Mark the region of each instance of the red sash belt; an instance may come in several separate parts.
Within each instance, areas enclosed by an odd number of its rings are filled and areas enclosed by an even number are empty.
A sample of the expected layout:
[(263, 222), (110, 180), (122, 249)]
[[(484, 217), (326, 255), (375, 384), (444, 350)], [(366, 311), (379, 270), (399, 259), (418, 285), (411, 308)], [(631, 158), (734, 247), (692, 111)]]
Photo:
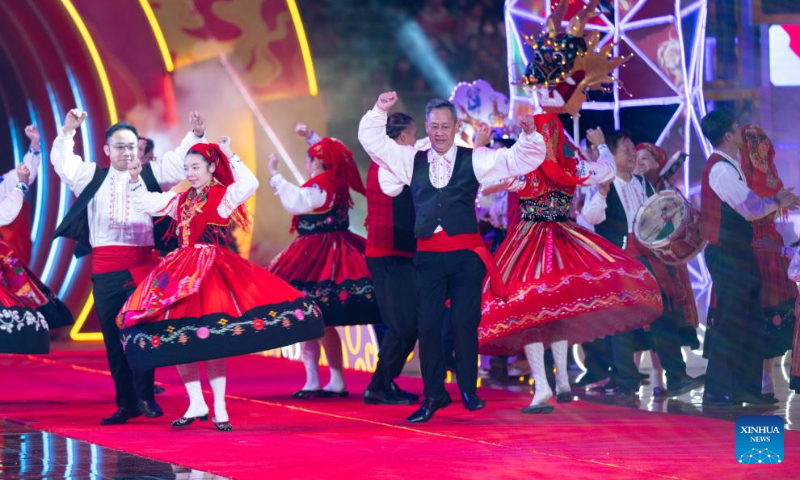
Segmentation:
[(413, 258), (414, 254), (410, 252), (393, 249), (389, 249), (367, 245), (365, 253), (365, 257), (373, 258), (378, 257), (398, 256), (408, 258)]
[(469, 250), (478, 255), (486, 268), (490, 278), (490, 286), (493, 293), (504, 300), (507, 299), (506, 286), (502, 279), (501, 273), (493, 259), (482, 238), (479, 234), (464, 234), (452, 236), (448, 235), (445, 231), (441, 231), (428, 238), (419, 238), (417, 241), (417, 250), (421, 252), (451, 252), (461, 250)]
[(137, 285), (142, 281), (158, 262), (157, 252), (151, 247), (127, 246), (105, 246), (92, 249), (92, 274), (101, 274), (127, 270), (131, 273), (135, 285)]

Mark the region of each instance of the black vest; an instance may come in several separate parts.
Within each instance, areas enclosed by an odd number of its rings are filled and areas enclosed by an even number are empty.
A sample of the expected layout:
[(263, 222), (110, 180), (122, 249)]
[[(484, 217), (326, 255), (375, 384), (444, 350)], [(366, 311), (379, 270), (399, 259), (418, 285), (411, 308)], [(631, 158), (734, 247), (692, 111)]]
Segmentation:
[[(752, 255), (753, 228), (753, 224), (747, 220), (726, 203), (722, 201), (721, 206), (720, 226), (718, 246), (732, 254), (735, 252), (746, 252)], [(724, 158), (724, 161), (735, 167), (730, 161)]]
[[(607, 204), (606, 213), (606, 219), (601, 223), (595, 226), (595, 232), (599, 235), (621, 248), (627, 245), (628, 227), (627, 216), (624, 207), (614, 184), (612, 183), (606, 199)], [(655, 194), (653, 187), (642, 177), (638, 175), (633, 175), (633, 179), (638, 181), (644, 185), (647, 198)]]
[(427, 150), (418, 152), (414, 159), (414, 165), (411, 183), (411, 189), (416, 215), (414, 232), (416, 238), (430, 238), (440, 224), (448, 235), (471, 234), (479, 232), (475, 210), (475, 200), (479, 187), (479, 183), (475, 175), (472, 163), (472, 149), (458, 147), (451, 179), (445, 187), (440, 189), (435, 188), (430, 181), (430, 169)]
[[(106, 177), (109, 169), (102, 169), (98, 167), (95, 171), (92, 180), (81, 193), (55, 231), (53, 238), (62, 237), (68, 238), (76, 241), (75, 256), (79, 258), (91, 253), (90, 235), (88, 217), (88, 204), (98, 191)], [(168, 230), (170, 223), (167, 219), (160, 221), (163, 217), (153, 217), (155, 248), (165, 252), (171, 251), (178, 247), (177, 238), (172, 237), (168, 239), (164, 238)], [(148, 191), (161, 193), (162, 191), (155, 177), (150, 163), (142, 166), (141, 177)]]

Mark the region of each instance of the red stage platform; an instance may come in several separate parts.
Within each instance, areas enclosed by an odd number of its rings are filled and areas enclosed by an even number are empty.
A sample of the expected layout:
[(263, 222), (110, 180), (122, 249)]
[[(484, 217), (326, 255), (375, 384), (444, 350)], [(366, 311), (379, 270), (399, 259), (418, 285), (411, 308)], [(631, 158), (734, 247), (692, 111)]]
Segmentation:
[[(135, 419), (126, 425), (101, 427), (97, 421), (114, 410), (112, 387), (102, 350), (53, 353), (42, 357), (0, 355), (0, 417), (26, 426), (172, 464), (236, 478), (514, 478), (549, 477), (578, 478), (735, 478), (753, 475), (795, 478), (800, 466), (800, 432), (785, 431), (785, 462), (780, 465), (739, 465), (734, 457), (734, 422), (681, 415), (664, 414), (578, 401), (557, 407), (554, 414), (529, 416), (518, 413), (531, 399), (526, 393), (484, 388), (478, 391), (487, 402), (487, 409), (470, 414), (458, 402), (438, 413), (430, 424), (408, 426), (404, 420), (414, 407), (364, 406), (360, 396), (369, 378), (365, 373), (347, 372), (348, 389), (353, 393), (349, 399), (293, 400), (289, 394), (303, 385), (303, 368), (299, 362), (256, 356), (239, 357), (228, 360), (228, 408), (235, 431), (226, 433), (216, 431), (210, 423), (198, 423), (183, 429), (170, 428), (169, 422), (182, 414), (188, 402), (174, 367), (158, 370), (157, 379), (168, 391), (157, 397), (167, 415), (158, 419)], [(402, 378), (401, 387), (417, 392), (421, 390), (420, 379)], [(454, 400), (458, 399), (455, 385), (449, 385)]]

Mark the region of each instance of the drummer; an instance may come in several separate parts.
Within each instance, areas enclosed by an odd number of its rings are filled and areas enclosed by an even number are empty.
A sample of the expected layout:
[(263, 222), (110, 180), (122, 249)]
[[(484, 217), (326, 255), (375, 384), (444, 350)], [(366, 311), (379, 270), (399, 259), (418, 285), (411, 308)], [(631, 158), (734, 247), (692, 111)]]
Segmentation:
[[(664, 318), (660, 327), (677, 331), (681, 346), (687, 346), (693, 349), (699, 348), (697, 329), (699, 322), (696, 304), (686, 263), (675, 265), (667, 265), (649, 251), (647, 257), (652, 266), (652, 272), (661, 286), (664, 308)], [(637, 162), (636, 174), (643, 176), (659, 193), (669, 189), (669, 179), (662, 178), (659, 173), (667, 163), (667, 154), (662, 148), (650, 143), (641, 143), (636, 146)], [(664, 241), (674, 235), (680, 237), (682, 231), (689, 232), (684, 226), (691, 219), (676, 215), (677, 211), (672, 201), (663, 201), (654, 206), (653, 216), (658, 216), (664, 225), (654, 239), (658, 241)], [(655, 396), (673, 394), (666, 391), (663, 381), (663, 371), (658, 354), (651, 348), (651, 358), (653, 366), (652, 386)], [(651, 347), (658, 341), (653, 338), (652, 332), (648, 332)], [(678, 196), (682, 207), (684, 200)], [(688, 261), (691, 257), (680, 260)]]
[[(589, 358), (585, 365), (599, 366), (600, 371), (589, 371), (585, 377), (601, 379), (610, 375), (603, 370), (603, 361), (594, 361), (593, 354), (602, 357), (605, 349), (611, 348), (615, 352), (627, 352), (623, 355), (615, 354), (613, 364), (609, 366), (614, 373), (611, 381), (605, 385), (605, 392), (611, 394), (624, 394), (637, 390), (641, 379), (633, 357), (634, 351), (652, 348), (657, 354), (666, 372), (668, 396), (678, 396), (702, 385), (702, 378), (693, 378), (686, 374), (686, 365), (681, 353), (681, 340), (670, 299), (671, 288), (664, 276), (654, 273), (663, 268), (662, 262), (657, 262), (651, 253), (635, 239), (632, 233), (634, 220), (637, 212), (647, 198), (657, 193), (652, 185), (642, 176), (634, 173), (637, 167), (636, 149), (629, 131), (619, 130), (606, 135), (608, 145), (615, 158), (617, 173), (614, 179), (591, 190), (582, 211), (584, 219), (594, 226), (597, 233), (628, 252), (644, 264), (661, 283), (664, 314), (650, 326), (649, 335), (642, 332), (628, 332), (616, 335), (602, 344), (584, 345), (584, 350)], [(649, 341), (652, 345), (641, 345)]]

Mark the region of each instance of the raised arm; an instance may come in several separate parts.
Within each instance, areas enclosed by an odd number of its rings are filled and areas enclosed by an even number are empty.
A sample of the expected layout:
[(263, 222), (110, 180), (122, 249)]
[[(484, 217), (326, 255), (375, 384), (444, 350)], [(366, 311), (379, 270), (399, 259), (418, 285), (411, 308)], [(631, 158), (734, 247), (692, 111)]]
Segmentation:
[(312, 187), (301, 187), (287, 181), (277, 170), (278, 158), (274, 153), (269, 156), (268, 166), (271, 173), (270, 181), (270, 185), (275, 191), (285, 209), (292, 215), (300, 215), (310, 213), (324, 205), (326, 201), (326, 192), (318, 188)]
[(304, 139), (309, 146), (312, 146), (322, 140), (322, 137), (313, 130), (309, 129), (306, 123), (298, 122), (295, 128), (295, 132)]
[(524, 131), (512, 148), (502, 148), (493, 150), (486, 147), (476, 148), (473, 152), (473, 167), (478, 181), (484, 185), (492, 184), (507, 178), (525, 175), (539, 167), (545, 159), (546, 145), (541, 134), (536, 131), (532, 115), (525, 115), (520, 120), (520, 126)]
[(405, 185), (410, 185), (413, 172), (414, 157), (418, 151), (414, 147), (399, 145), (386, 134), (387, 112), (397, 101), (397, 96), (395, 92), (385, 92), (380, 95), (375, 106), (362, 117), (359, 126), (358, 138), (362, 146), (373, 161), (390, 172)]
[(56, 173), (63, 183), (71, 187), (75, 195), (79, 195), (92, 179), (97, 165), (91, 162), (87, 162), (74, 153), (74, 136), (77, 128), (81, 126), (88, 114), (77, 109), (72, 109), (67, 113), (63, 127), (54, 141), (51, 150), (50, 159)]
[(27, 184), (30, 185), (34, 183), (39, 174), (39, 171), (41, 167), (41, 152), (40, 133), (35, 125), (28, 125), (25, 129), (25, 135), (29, 138), (30, 142), (29, 148), (23, 159), (23, 163), (30, 169), (30, 176)]
[(599, 128), (587, 129), (587, 138), (598, 151), (599, 156), (596, 162), (589, 162), (580, 158), (577, 169), (579, 178), (587, 178), (582, 185), (587, 186), (599, 185), (614, 179), (616, 175), (616, 166), (613, 154), (610, 151), (606, 144), (603, 131)]
[(231, 147), (231, 138), (226, 136), (221, 138), (218, 142), (220, 148), (229, 159), (235, 182), (228, 186), (222, 201), (217, 209), (220, 216), (227, 218), (232, 214), (235, 209), (247, 201), (255, 193), (259, 186), (259, 183), (256, 177), (246, 166), (239, 157), (232, 152)]
[(208, 143), (205, 136), (206, 126), (205, 118), (199, 115), (196, 111), (190, 112), (189, 122), (191, 129), (183, 138), (178, 147), (174, 150), (165, 153), (162, 158), (158, 158), (152, 161), (151, 164), (156, 179), (163, 190), (168, 190), (185, 178), (184, 163), (185, 156), (192, 146), (198, 143)]
[(18, 181), (8, 193), (4, 194), (0, 203), (0, 226), (4, 226), (12, 223), (19, 213), (23, 205), (24, 195), (28, 188), (27, 184), (30, 173), (26, 165), (22, 164), (17, 168)]

